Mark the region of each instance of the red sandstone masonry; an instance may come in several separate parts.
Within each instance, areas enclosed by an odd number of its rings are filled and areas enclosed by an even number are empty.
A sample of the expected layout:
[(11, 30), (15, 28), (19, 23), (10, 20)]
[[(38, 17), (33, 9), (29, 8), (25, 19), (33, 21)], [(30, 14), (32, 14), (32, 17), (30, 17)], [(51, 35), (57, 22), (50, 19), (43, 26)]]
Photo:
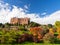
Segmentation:
[(16, 23), (24, 25), (24, 24), (28, 24), (30, 20), (30, 18), (19, 18), (13, 17), (15, 18), (11, 18), (10, 23), (12, 24), (16, 24)]

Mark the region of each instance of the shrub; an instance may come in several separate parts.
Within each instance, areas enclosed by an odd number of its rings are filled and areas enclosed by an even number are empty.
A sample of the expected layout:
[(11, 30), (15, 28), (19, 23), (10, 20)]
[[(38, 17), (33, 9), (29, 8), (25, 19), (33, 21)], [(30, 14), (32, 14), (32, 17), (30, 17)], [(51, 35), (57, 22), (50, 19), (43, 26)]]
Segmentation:
[(34, 36), (33, 38), (33, 42), (38, 43), (39, 42), (38, 38)]
[(57, 38), (60, 40), (60, 34), (58, 34)]
[(30, 32), (32, 32), (33, 36), (33, 41), (36, 42), (40, 42), (43, 37), (44, 33), (44, 30), (40, 27), (32, 27), (31, 29), (30, 27)]
[(38, 35), (39, 34), (43, 35), (44, 34), (44, 30), (40, 27), (33, 27), (31, 28), (30, 29), (30, 33), (31, 31), (33, 35)]
[(15, 36), (17, 35), (17, 31), (15, 30), (8, 30), (10, 31), (5, 30), (1, 30), (0, 33), (0, 43), (13, 43), (17, 40), (14, 38), (18, 38)]
[(37, 37), (32, 35), (32, 34), (25, 33), (21, 35), (20, 35), (18, 39), (17, 37), (17, 43), (22, 43), (27, 41), (32, 42), (33, 42), (37, 43), (41, 41), (41, 39), (40, 41), (41, 37), (39, 38)]
[(60, 44), (60, 38), (59, 40), (56, 36), (54, 39), (54, 43), (56, 44)]
[(32, 40), (33, 35), (31, 34), (25, 33), (21, 35), (20, 35), (18, 39), (17, 37), (17, 42), (20, 43), (27, 41), (32, 41)]
[(53, 43), (54, 42), (53, 38), (54, 40), (54, 35), (50, 33), (49, 33), (45, 34), (45, 36), (43, 38), (43, 42), (46, 43)]

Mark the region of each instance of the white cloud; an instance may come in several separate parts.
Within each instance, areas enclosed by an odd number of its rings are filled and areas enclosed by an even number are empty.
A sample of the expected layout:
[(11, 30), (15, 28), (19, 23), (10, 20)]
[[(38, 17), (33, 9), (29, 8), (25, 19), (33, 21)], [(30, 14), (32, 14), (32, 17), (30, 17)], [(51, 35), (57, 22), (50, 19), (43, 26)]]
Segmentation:
[(41, 18), (37, 18), (35, 22), (37, 22), (41, 24), (53, 24), (57, 21), (60, 21), (60, 10), (58, 11), (57, 11), (53, 13), (48, 16)]
[[(42, 18), (38, 15), (40, 14), (30, 13), (32, 14), (28, 14), (24, 11), (26, 10), (22, 8), (19, 8), (13, 5), (12, 11), (11, 9), (10, 11), (11, 7), (8, 3), (4, 4), (6, 3), (1, 3), (0, 1), (0, 23), (3, 23), (10, 22), (10, 20), (12, 17), (16, 17), (20, 18), (24, 17), (22, 18), (26, 17), (30, 18), (32, 22), (33, 21), (36, 22), (40, 24), (54, 24), (56, 22), (54, 21), (60, 20), (60, 10), (53, 13), (48, 16), (46, 16)], [(45, 12), (44, 14), (46, 14)]]
[(28, 9), (28, 6), (26, 5), (23, 6), (25, 7), (23, 8)]

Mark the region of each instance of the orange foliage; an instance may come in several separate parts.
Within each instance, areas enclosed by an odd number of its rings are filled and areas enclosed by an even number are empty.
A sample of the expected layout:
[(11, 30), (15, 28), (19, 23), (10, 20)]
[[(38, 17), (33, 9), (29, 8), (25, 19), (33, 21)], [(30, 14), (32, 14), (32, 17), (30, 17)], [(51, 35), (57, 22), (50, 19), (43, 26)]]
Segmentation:
[(60, 34), (56, 37), (59, 39), (60, 39)]
[(38, 37), (38, 39), (42, 39), (43, 38), (41, 34), (39, 34)]
[(42, 39), (43, 35), (43, 29), (40, 27), (32, 27), (31, 29), (30, 27), (30, 32), (32, 32), (33, 36), (37, 36), (38, 39)]
[(43, 29), (39, 27), (31, 27), (30, 30), (32, 32), (37, 32), (38, 30), (38, 32)]
[(59, 28), (58, 26), (57, 31), (60, 35), (60, 27)]
[(54, 34), (53, 28), (50, 28), (49, 31), (49, 33)]

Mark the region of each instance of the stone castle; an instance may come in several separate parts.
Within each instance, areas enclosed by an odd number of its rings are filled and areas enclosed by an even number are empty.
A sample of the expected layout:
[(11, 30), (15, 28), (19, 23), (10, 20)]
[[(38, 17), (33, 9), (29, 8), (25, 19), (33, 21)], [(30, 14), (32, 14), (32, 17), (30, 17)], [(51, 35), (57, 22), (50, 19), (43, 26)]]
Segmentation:
[(13, 24), (20, 24), (24, 25), (25, 24), (29, 24), (30, 20), (30, 18), (25, 17), (27, 18), (19, 18), (13, 17), (15, 18), (11, 18), (10, 23)]

